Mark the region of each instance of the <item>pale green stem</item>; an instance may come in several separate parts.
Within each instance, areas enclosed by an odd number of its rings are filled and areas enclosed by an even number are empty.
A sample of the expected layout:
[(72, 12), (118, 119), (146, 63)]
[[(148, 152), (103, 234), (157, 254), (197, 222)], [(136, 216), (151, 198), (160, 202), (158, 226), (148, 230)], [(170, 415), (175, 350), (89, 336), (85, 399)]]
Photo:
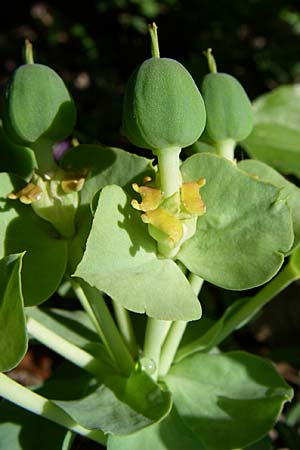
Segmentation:
[(214, 144), (217, 154), (232, 161), (234, 160), (234, 151), (236, 144), (236, 142), (232, 139), (226, 139), (228, 140), (218, 141), (214, 143)]
[[(161, 352), (159, 366), (159, 378), (167, 375), (175, 356), (187, 326), (188, 322), (184, 321), (175, 321), (172, 325), (163, 345)], [(195, 274), (191, 273), (188, 278), (191, 286), (197, 296), (198, 296), (202, 287), (204, 280)]]
[(151, 40), (151, 51), (152, 57), (160, 57), (160, 53), (158, 40), (157, 25), (154, 23), (153, 23), (149, 25), (149, 29)]
[(207, 59), (210, 72), (211, 73), (217, 73), (217, 68), (216, 61), (212, 53), (212, 49), (210, 48), (207, 49), (207, 50), (203, 52)]
[(100, 291), (88, 285), (88, 284), (80, 280), (80, 284), (73, 282), (72, 284), (75, 292), (83, 307), (91, 317), (106, 348), (121, 373), (126, 376), (130, 375), (134, 367), (134, 361), (125, 343), (118, 330), (109, 310), (103, 297)]
[(6, 375), (0, 373), (0, 396), (13, 403), (35, 414), (45, 418), (77, 433), (99, 443), (104, 444), (106, 443), (106, 438), (103, 432), (99, 430), (95, 431), (90, 430), (78, 424), (61, 408), (53, 402), (42, 396), (21, 385)]
[(118, 302), (112, 300), (112, 304), (114, 311), (117, 323), (122, 337), (134, 358), (137, 357), (137, 346), (133, 328), (129, 312)]
[(144, 346), (143, 356), (151, 360), (155, 369), (151, 374), (154, 379), (157, 380), (159, 362), (161, 349), (164, 341), (169, 330), (172, 322), (163, 320), (156, 319), (149, 317), (147, 321)]
[(165, 198), (169, 197), (173, 194), (179, 191), (181, 184), (180, 165), (180, 161), (179, 156), (182, 148), (176, 147), (171, 148), (167, 148), (160, 150), (156, 150), (153, 153), (157, 155), (158, 161), (158, 169), (160, 180), (160, 186)]
[(29, 317), (27, 321), (27, 329), (29, 334), (34, 338), (52, 350), (96, 377), (101, 377), (102, 371), (102, 366), (96, 358), (86, 351), (73, 344), (66, 339), (60, 336), (36, 320)]
[(28, 64), (34, 64), (33, 49), (32, 43), (27, 39), (25, 41), (25, 63)]

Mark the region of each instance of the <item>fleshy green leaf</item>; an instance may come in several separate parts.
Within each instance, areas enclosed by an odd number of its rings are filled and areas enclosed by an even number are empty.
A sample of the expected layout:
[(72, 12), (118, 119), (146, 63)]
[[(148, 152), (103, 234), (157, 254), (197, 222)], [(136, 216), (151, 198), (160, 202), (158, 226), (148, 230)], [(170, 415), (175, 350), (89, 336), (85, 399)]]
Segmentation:
[(141, 370), (138, 369), (127, 379), (117, 375), (108, 375), (110, 379), (106, 378), (113, 388), (110, 388), (104, 384), (82, 399), (74, 401), (55, 401), (55, 403), (63, 409), (77, 422), (89, 429), (94, 430), (100, 429), (106, 433), (116, 434), (117, 435), (128, 434), (148, 426), (160, 420), (169, 413), (171, 406), (171, 397), (169, 392), (161, 390), (147, 374)]
[(274, 276), (283, 263), (284, 255), (291, 247), (293, 240), (293, 232), (290, 211), (285, 202), (279, 198), (280, 190), (274, 186), (257, 180), (240, 170), (231, 162), (215, 155), (209, 154), (199, 154), (187, 159), (182, 165), (182, 173), (184, 181), (194, 181), (203, 176), (206, 180), (206, 184), (201, 191), (201, 195), (206, 206), (206, 212), (203, 216), (198, 218), (196, 234), (183, 245), (177, 257), (189, 270), (212, 283), (227, 289), (238, 290), (248, 289), (264, 283)]
[(171, 413), (161, 422), (131, 435), (127, 436), (110, 436), (108, 439), (108, 450), (155, 450), (205, 450), (197, 436), (190, 430), (185, 425), (173, 406)]
[(294, 239), (294, 243), (291, 252), (299, 245), (300, 239), (300, 189), (266, 164), (262, 162), (253, 160), (245, 160), (238, 164), (239, 168), (245, 171), (251, 175), (257, 176), (259, 180), (274, 184), (277, 187), (281, 189), (281, 198), (286, 199), (287, 203), (291, 210), (295, 238)]
[(74, 275), (82, 278), (91, 285), (105, 292), (128, 309), (140, 313), (146, 312), (149, 316), (167, 320), (191, 320), (199, 318), (201, 314), (201, 309), (197, 298), (184, 275), (175, 263), (168, 259), (159, 259), (156, 254), (156, 243), (148, 234), (147, 227), (142, 221), (139, 213), (132, 208), (124, 191), (117, 186), (107, 186), (102, 191), (83, 258)]
[(300, 170), (300, 130), (299, 126), (300, 120), (300, 85), (287, 85), (278, 88), (269, 93), (263, 95), (254, 101), (253, 105), (254, 111), (254, 129), (248, 138), (244, 141), (241, 144), (252, 158), (259, 159), (276, 168), (285, 173), (292, 173), (299, 176)]
[(25, 305), (29, 306), (41, 303), (52, 295), (58, 287), (65, 272), (67, 257), (67, 246), (66, 241), (58, 237), (54, 229), (44, 221), (35, 215), (30, 206), (21, 204), (18, 200), (7, 200), (7, 196), (10, 192), (18, 190), (22, 184), (22, 180), (14, 176), (4, 173), (0, 175), (0, 211), (1, 215), (0, 228), (0, 257), (13, 253), (26, 252), (23, 260), (22, 277), (22, 287)]
[(27, 349), (27, 339), (26, 328), (23, 305), (23, 301), (21, 285), (21, 273), (22, 259), (23, 255), (10, 255), (0, 260), (0, 372), (7, 371), (14, 367), (21, 361), (25, 354)]
[(292, 390), (281, 378), (271, 364), (262, 359), (243, 352), (234, 352), (226, 354), (196, 354), (174, 365), (171, 369), (165, 380), (173, 393), (175, 405), (186, 426), (196, 434), (207, 450), (222, 450), (242, 448), (261, 438), (270, 430), (280, 414), (283, 404), (292, 398)]
[(153, 171), (150, 167), (150, 160), (127, 152), (121, 149), (117, 148), (106, 147), (101, 145), (94, 145), (82, 144), (75, 147), (66, 153), (61, 161), (61, 166), (66, 169), (76, 170), (87, 169), (89, 174), (81, 192), (81, 205), (89, 205), (98, 190), (109, 184), (115, 184), (123, 187), (134, 181), (141, 182), (144, 175), (151, 175)]

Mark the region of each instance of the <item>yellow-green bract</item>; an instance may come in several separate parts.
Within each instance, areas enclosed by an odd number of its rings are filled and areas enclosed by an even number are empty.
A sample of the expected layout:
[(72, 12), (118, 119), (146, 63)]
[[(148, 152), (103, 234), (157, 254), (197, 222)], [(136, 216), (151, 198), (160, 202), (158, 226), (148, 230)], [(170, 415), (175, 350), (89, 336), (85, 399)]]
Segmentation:
[(5, 126), (14, 141), (20, 144), (34, 144), (41, 138), (55, 142), (68, 136), (73, 130), (76, 120), (76, 111), (74, 103), (63, 81), (56, 72), (46, 66), (38, 64), (26, 64), (17, 69), (6, 93), (5, 118)]
[(153, 150), (174, 147), (182, 148), (192, 144), (200, 137), (205, 125), (206, 114), (203, 99), (192, 77), (182, 64), (172, 59), (154, 57), (145, 61), (133, 74), (128, 83), (125, 94), (123, 110), (123, 130), (129, 140), (137, 146)]
[(206, 129), (209, 136), (216, 141), (231, 139), (238, 141), (245, 139), (250, 133), (253, 127), (253, 114), (250, 101), (245, 91), (239, 82), (235, 78), (228, 74), (222, 73), (210, 73), (204, 77), (202, 88), (202, 92), (205, 104), (207, 116)]

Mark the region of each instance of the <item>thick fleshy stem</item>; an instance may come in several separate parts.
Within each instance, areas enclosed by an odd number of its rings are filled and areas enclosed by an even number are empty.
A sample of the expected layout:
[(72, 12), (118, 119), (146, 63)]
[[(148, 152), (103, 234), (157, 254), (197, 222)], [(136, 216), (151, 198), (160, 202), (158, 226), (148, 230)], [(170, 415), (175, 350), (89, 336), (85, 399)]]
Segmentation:
[(225, 139), (227, 140), (219, 141), (215, 142), (214, 145), (216, 151), (219, 156), (222, 156), (227, 159), (231, 161), (234, 161), (234, 149), (235, 151), (236, 142), (232, 139)]
[(0, 396), (9, 401), (35, 414), (45, 418), (79, 434), (101, 444), (106, 444), (106, 438), (103, 432), (99, 430), (90, 430), (76, 423), (72, 417), (68, 415), (65, 411), (53, 402), (42, 396), (21, 385), (4, 374), (0, 374)]
[(156, 380), (158, 375), (158, 368), (160, 356), (161, 349), (166, 336), (170, 328), (172, 322), (163, 320), (156, 319), (149, 317), (147, 321), (144, 346), (143, 357), (149, 359), (153, 364), (153, 369), (151, 373), (152, 378)]
[(179, 156), (182, 148), (176, 147), (172, 147), (159, 150), (152, 151), (157, 156), (158, 160), (158, 171), (160, 179), (160, 187), (163, 194), (165, 198), (169, 197), (173, 194), (179, 191), (181, 185), (180, 164), (180, 160)]
[(114, 310), (116, 321), (120, 331), (122, 337), (130, 351), (133, 357), (136, 358), (138, 353), (137, 345), (133, 328), (131, 320), (129, 311), (122, 306), (119, 302), (112, 300), (112, 305)]
[[(189, 322), (183, 321), (175, 321), (172, 325), (166, 338), (162, 348), (160, 357), (159, 366), (159, 378), (167, 375), (176, 354), (178, 348), (183, 336), (188, 323)], [(204, 280), (198, 276), (191, 273), (188, 278), (192, 288), (197, 296), (201, 290)]]

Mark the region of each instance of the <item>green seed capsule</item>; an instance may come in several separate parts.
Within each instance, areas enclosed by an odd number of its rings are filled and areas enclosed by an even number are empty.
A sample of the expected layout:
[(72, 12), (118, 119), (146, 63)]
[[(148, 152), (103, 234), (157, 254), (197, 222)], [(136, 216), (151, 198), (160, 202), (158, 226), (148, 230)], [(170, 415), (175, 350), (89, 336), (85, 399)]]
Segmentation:
[(222, 73), (210, 73), (204, 77), (202, 88), (202, 92), (205, 104), (207, 115), (206, 130), (211, 139), (218, 141), (222, 141), (230, 139), (236, 141), (240, 141), (246, 138), (250, 133), (253, 127), (253, 114), (250, 101), (245, 91), (239, 82), (235, 78), (228, 74)]
[(76, 111), (74, 103), (62, 79), (50, 68), (46, 66), (38, 64), (26, 64), (17, 69), (6, 93), (5, 118), (5, 126), (14, 141), (20, 144), (27, 145), (34, 144), (42, 138), (54, 142), (61, 140), (68, 136), (73, 130), (76, 120)]
[(166, 58), (152, 57), (144, 62), (132, 75), (126, 87), (123, 110), (123, 130), (128, 139), (136, 146), (153, 150), (175, 147), (183, 148), (192, 144), (200, 137), (205, 125), (206, 114), (203, 99), (193, 79), (187, 70), (177, 61)]

